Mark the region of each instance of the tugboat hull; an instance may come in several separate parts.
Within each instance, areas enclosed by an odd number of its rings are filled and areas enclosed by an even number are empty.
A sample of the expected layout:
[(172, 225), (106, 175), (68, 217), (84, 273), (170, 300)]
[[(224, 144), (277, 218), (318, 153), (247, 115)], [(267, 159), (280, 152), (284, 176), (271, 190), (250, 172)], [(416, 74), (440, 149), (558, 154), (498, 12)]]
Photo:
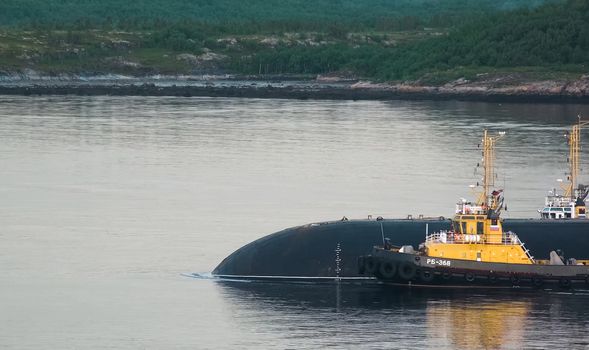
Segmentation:
[(494, 263), (432, 257), (374, 248), (373, 253), (359, 258), (359, 273), (366, 275), (371, 275), (384, 282), (403, 285), (420, 286), (433, 286), (464, 287), (483, 286), (491, 288), (510, 288), (515, 287), (530, 288), (559, 287), (565, 289), (581, 287), (582, 288), (589, 288), (589, 266), (583, 265), (560, 265), (526, 264)]

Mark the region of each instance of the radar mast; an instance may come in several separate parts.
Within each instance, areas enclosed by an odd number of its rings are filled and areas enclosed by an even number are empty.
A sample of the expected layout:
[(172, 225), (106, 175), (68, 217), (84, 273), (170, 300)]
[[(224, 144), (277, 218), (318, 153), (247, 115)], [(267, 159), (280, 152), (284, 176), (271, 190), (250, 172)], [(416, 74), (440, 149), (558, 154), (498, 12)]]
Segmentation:
[(495, 145), (497, 141), (505, 136), (505, 132), (500, 132), (494, 136), (490, 136), (487, 130), (485, 128), (481, 145), (483, 158), (482, 161), (483, 174), (481, 191), (478, 195), (476, 206), (487, 207), (494, 210), (499, 209), (499, 204), (497, 200), (498, 197), (491, 192), (495, 185), (496, 174), (494, 166), (495, 160)]
[(575, 193), (578, 186), (578, 179), (580, 171), (580, 161), (581, 139), (581, 128), (584, 126), (589, 125), (589, 121), (582, 121), (580, 116), (578, 116), (578, 123), (574, 125), (570, 133), (564, 134), (566, 135), (569, 147), (569, 173), (565, 174), (567, 175), (568, 185), (564, 187), (564, 197), (572, 198), (570, 199), (574, 201), (579, 194)]

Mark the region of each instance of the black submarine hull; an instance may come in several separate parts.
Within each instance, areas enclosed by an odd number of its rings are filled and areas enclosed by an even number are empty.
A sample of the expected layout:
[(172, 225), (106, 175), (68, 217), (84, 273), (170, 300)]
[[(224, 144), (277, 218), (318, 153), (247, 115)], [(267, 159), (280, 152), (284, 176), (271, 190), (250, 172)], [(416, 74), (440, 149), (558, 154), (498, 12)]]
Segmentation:
[[(370, 254), (374, 246), (383, 244), (383, 236), (390, 239), (393, 245), (417, 245), (424, 241), (426, 229), (431, 232), (450, 228), (450, 221), (439, 219), (385, 219), (383, 220), (365, 220), (331, 221), (304, 225), (286, 229), (263, 237), (244, 246), (225, 258), (212, 272), (214, 276), (226, 278), (303, 280), (364, 279), (369, 278), (358, 273), (358, 257)], [(514, 231), (537, 259), (547, 259), (551, 250), (561, 249), (567, 257), (573, 257), (577, 259), (589, 259), (589, 220), (506, 219), (503, 224), (504, 230)]]

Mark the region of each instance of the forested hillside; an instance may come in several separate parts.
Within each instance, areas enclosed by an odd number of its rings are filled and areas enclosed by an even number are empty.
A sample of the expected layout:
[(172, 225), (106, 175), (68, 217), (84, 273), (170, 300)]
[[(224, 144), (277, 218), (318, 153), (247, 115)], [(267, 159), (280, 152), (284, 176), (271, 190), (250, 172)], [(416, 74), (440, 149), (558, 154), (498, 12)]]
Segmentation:
[(435, 16), (439, 22), (462, 18), (468, 15), (483, 14), (499, 10), (509, 10), (521, 7), (534, 7), (547, 1), (545, 0), (354, 0), (152, 0), (132, 1), (110, 0), (3, 0), (0, 4), (0, 25), (23, 26), (53, 26), (58, 28), (110, 26), (118, 28), (136, 28), (153, 29), (161, 23), (194, 22), (205, 22), (209, 24), (231, 24), (254, 23), (262, 26), (269, 25), (295, 26), (300, 28), (321, 26), (326, 22), (330, 24), (339, 23), (348, 25), (370, 27), (387, 26), (387, 22), (404, 16), (412, 17), (414, 21), (428, 21)]
[(367, 0), (363, 1), (343, 0), (238, 1), (232, 0), (150, 0), (139, 2), (80, 0), (45, 1), (37, 0), (4, 0), (0, 5), (0, 71), (12, 72), (30, 69), (47, 74), (75, 73), (88, 74), (118, 73), (139, 75), (150, 74), (190, 74), (211, 73), (301, 75), (331, 74), (362, 77), (383, 81), (416, 80), (437, 84), (461, 77), (472, 79), (482, 74), (501, 72), (522, 72), (533, 77), (576, 76), (586, 73), (589, 60), (589, 2), (585, 0), (542, 1), (538, 0)]
[(317, 73), (342, 69), (353, 71), (364, 76), (377, 77), (384, 80), (407, 79), (415, 79), (431, 73), (439, 74), (459, 68), (458, 76), (467, 72), (472, 74), (492, 68), (518, 68), (530, 71), (535, 69), (540, 72), (550, 68), (556, 71), (588, 71), (585, 65), (589, 63), (589, 2), (582, 0), (572, 0), (562, 4), (547, 5), (531, 10), (518, 10), (513, 12), (477, 17), (457, 28), (452, 29), (448, 35), (434, 36), (425, 40), (415, 41), (389, 48), (373, 44), (357, 46), (335, 45), (318, 48), (300, 47), (284, 47), (274, 52), (262, 52), (254, 57), (245, 59), (250, 61), (250, 72), (254, 72), (260, 63), (271, 72), (286, 70), (299, 72), (310, 71)]

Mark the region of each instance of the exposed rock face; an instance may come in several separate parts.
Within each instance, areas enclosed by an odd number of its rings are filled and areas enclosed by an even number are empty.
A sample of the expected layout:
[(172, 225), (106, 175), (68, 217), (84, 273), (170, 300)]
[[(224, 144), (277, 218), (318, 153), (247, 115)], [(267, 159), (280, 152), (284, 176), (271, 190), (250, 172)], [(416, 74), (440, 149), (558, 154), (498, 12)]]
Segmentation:
[(269, 37), (261, 40), (260, 39), (260, 43), (271, 47), (275, 47), (276, 46), (281, 42), (280, 39), (273, 37)]
[(360, 89), (387, 90), (392, 92), (422, 94), (468, 96), (486, 95), (505, 96), (542, 96), (585, 97), (589, 98), (589, 75), (585, 75), (578, 80), (570, 81), (551, 80), (522, 82), (512, 76), (493, 77), (488, 79), (474, 81), (470, 81), (464, 78), (458, 79), (440, 86), (432, 86), (421, 84), (418, 82), (407, 82), (395, 84), (376, 83), (361, 81), (351, 85), (350, 89)]
[(184, 61), (190, 64), (197, 64), (198, 62), (197, 56), (192, 54), (186, 53), (181, 53), (183, 54), (178, 54), (176, 57), (176, 59), (180, 61)]
[(360, 81), (356, 83), (351, 85), (352, 90), (353, 89), (391, 89), (394, 87), (393, 86), (382, 83), (375, 83), (367, 81)]
[(358, 83), (358, 78), (351, 72), (349, 72), (345, 74), (339, 73), (341, 74), (320, 74), (316, 76), (315, 81), (322, 83), (339, 83), (343, 82)]
[(584, 75), (578, 80), (565, 85), (563, 90), (567, 94), (577, 96), (589, 96), (589, 75)]
[[(210, 96), (315, 99), (352, 99), (375, 100), (410, 99), (446, 99), (492, 101), (564, 101), (589, 102), (589, 75), (570, 81), (551, 80), (522, 82), (512, 77), (496, 77), (484, 76), (485, 80), (477, 79), (469, 80), (464, 78), (439, 86), (431, 86), (413, 81), (395, 83), (376, 83), (368, 81), (358, 81), (353, 75), (339, 74), (329, 74), (325, 76), (318, 76), (313, 80), (293, 80), (286, 76), (274, 77), (274, 80), (260, 76), (230, 77), (217, 76), (211, 79), (202, 74), (185, 77), (179, 76), (124, 76), (92, 74), (70, 74), (48, 75), (32, 70), (24, 70), (19, 72), (0, 71), (0, 94), (72, 94), (95, 95), (108, 94), (131, 95), (182, 96)], [(208, 51), (200, 55), (185, 53), (177, 56), (177, 60), (184, 60), (192, 64), (197, 72), (199, 67), (204, 72), (210, 71), (207, 65), (215, 65), (225, 57)], [(137, 64), (114, 57), (112, 62), (136, 68)], [(168, 83), (162, 85), (158, 82), (164, 80)], [(173, 81), (183, 82), (176, 86)]]
[(236, 38), (232, 37), (226, 37), (228, 38), (223, 38), (217, 39), (217, 43), (224, 44), (228, 47), (233, 47), (237, 45), (238, 44), (238, 40)]
[(197, 57), (198, 60), (202, 62), (211, 61), (220, 61), (224, 60), (229, 57), (227, 56), (222, 54), (218, 54), (211, 51), (202, 54)]
[(228, 57), (225, 55), (215, 53), (209, 50), (205, 50), (203, 54), (197, 56), (193, 54), (187, 53), (178, 54), (176, 57), (177, 60), (183, 61), (193, 66), (198, 67), (205, 65), (212, 65), (217, 62), (223, 61)]
[(104, 59), (108, 62), (113, 65), (118, 67), (129, 68), (141, 68), (142, 66), (140, 63), (127, 60), (121, 56), (116, 56), (118, 57), (111, 57)]

